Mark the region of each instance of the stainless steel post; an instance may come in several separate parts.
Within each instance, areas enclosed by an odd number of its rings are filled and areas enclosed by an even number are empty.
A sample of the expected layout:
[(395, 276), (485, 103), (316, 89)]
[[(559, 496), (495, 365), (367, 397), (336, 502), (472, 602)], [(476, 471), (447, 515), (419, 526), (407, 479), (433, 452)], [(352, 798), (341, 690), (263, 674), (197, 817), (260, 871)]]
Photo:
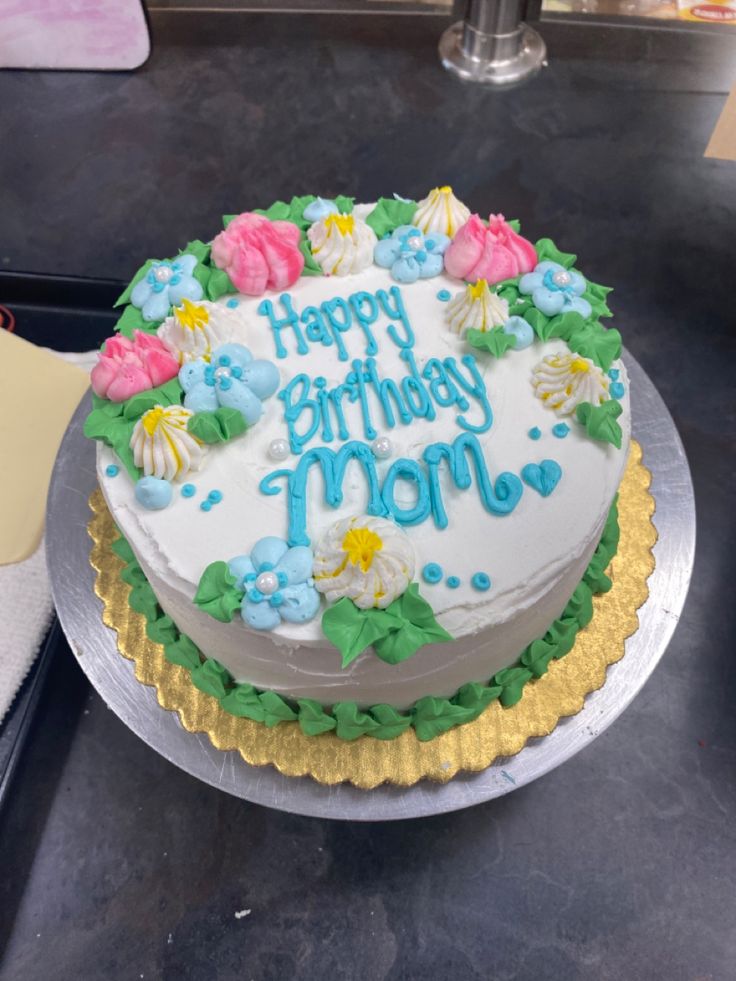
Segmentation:
[(440, 39), (439, 52), (444, 67), (464, 80), (486, 83), (497, 86), (507, 86), (519, 83), (537, 72), (545, 62), (546, 47), (540, 35), (522, 21), (528, 12), (528, 0), (468, 0), (465, 19), (448, 28)]

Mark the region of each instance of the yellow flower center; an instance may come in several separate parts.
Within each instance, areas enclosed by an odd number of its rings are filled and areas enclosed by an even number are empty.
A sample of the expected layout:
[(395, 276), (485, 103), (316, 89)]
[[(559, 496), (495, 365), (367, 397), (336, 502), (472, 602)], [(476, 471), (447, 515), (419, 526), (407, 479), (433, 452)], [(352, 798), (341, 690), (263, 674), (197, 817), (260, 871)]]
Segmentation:
[(179, 325), (190, 330), (200, 329), (206, 326), (209, 322), (209, 313), (205, 307), (192, 303), (189, 299), (184, 298), (180, 307), (174, 309), (174, 315)]
[(161, 406), (157, 406), (145, 412), (142, 418), (142, 424), (144, 429), (148, 436), (153, 436), (160, 423), (164, 413), (164, 408)]
[(353, 234), (355, 218), (351, 215), (337, 214), (332, 214), (327, 217), (325, 223), (328, 229), (332, 226), (336, 227), (341, 235)]
[(346, 533), (342, 543), (342, 548), (347, 554), (350, 562), (354, 565), (360, 565), (363, 572), (367, 572), (371, 567), (375, 553), (382, 549), (383, 543), (380, 537), (370, 529), (364, 528), (354, 528)]
[(474, 300), (480, 299), (488, 288), (487, 280), (483, 279), (479, 279), (476, 283), (468, 287), (470, 297)]
[(440, 193), (444, 195), (448, 195), (452, 194), (452, 187), (448, 185), (444, 185), (446, 186), (443, 186), (438, 189)]
[(587, 373), (590, 369), (590, 365), (585, 359), (577, 358), (572, 361), (570, 365), (570, 371), (573, 373)]

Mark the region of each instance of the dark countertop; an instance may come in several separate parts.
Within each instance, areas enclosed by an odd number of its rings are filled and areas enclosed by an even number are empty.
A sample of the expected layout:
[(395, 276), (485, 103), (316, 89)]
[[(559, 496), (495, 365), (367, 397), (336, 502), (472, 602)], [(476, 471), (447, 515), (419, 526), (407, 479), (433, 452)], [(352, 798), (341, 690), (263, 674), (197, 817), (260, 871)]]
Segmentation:
[(533, 785), (462, 813), (387, 825), (347, 824), (289, 816), (231, 799), (174, 768), (131, 734), (88, 687), (69, 652), (60, 650), (0, 826), (1, 979), (308, 979), (328, 977), (377, 981), (421, 978), (549, 981), (730, 981), (736, 962), (736, 662), (733, 655), (734, 306), (732, 241), (736, 220), (736, 165), (702, 158), (734, 71), (736, 35), (546, 26), (551, 66), (528, 86), (504, 94), (463, 87), (440, 71), (434, 49), (444, 22), (435, 18), (193, 17), (160, 13), (154, 16), (154, 55), (136, 74), (0, 73), (3, 150), (0, 160), (0, 269), (127, 278), (142, 260), (216, 232), (220, 215), (295, 193), (350, 193), (365, 201), (392, 189), (415, 198), (437, 183), (451, 183), (470, 206), (518, 217), (532, 238), (545, 233), (580, 254), (590, 278), (614, 285), (613, 305), (627, 345), (657, 384), (679, 426), (692, 466), (698, 510), (699, 543), (693, 582), (683, 617), (661, 666), (628, 711), (587, 750)]

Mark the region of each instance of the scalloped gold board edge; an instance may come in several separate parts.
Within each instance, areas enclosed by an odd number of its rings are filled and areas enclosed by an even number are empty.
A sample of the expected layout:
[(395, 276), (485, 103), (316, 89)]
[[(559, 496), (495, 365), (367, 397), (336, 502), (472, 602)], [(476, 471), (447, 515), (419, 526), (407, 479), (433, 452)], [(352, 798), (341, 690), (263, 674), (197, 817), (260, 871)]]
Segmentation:
[(623, 657), (626, 639), (638, 629), (637, 611), (648, 597), (647, 581), (654, 568), (652, 549), (658, 537), (652, 519), (656, 505), (649, 491), (651, 475), (642, 462), (641, 446), (633, 441), (619, 496), (620, 545), (609, 571), (614, 584), (609, 592), (593, 598), (594, 615), (590, 624), (579, 632), (573, 649), (560, 661), (553, 661), (544, 677), (526, 684), (522, 700), (508, 710), (495, 701), (476, 720), (453, 729), (428, 742), (420, 742), (412, 729), (396, 739), (382, 742), (365, 735), (352, 743), (340, 740), (333, 732), (314, 737), (304, 735), (296, 722), (284, 723), (272, 728), (227, 714), (214, 698), (196, 689), (185, 669), (165, 661), (163, 647), (147, 638), (145, 617), (128, 607), (129, 586), (120, 579), (121, 560), (109, 549), (117, 533), (99, 489), (89, 499), (93, 513), (88, 530), (94, 542), (89, 559), (97, 573), (95, 591), (104, 603), (103, 621), (118, 633), (118, 648), (125, 657), (135, 662), (135, 675), (141, 683), (156, 687), (159, 705), (176, 713), (187, 731), (207, 733), (216, 749), (237, 750), (246, 762), (255, 766), (272, 765), (285, 776), (310, 776), (321, 784), (348, 782), (367, 790), (384, 783), (407, 787), (424, 778), (444, 783), (461, 771), (477, 772), (488, 767), (496, 757), (517, 754), (530, 738), (548, 735), (562, 717), (576, 714), (582, 708), (586, 695), (604, 685), (607, 667)]

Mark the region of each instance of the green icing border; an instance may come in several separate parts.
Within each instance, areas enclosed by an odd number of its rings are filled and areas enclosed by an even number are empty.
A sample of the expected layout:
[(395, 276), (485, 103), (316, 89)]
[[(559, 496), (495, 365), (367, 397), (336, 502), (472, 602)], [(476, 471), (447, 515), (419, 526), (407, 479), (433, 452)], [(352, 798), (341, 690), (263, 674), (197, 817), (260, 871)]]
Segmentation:
[(528, 682), (545, 674), (551, 661), (563, 657), (572, 649), (578, 631), (589, 623), (593, 615), (592, 595), (609, 591), (612, 584), (605, 571), (618, 548), (619, 532), (617, 503), (614, 499), (600, 541), (586, 570), (561, 616), (554, 621), (546, 633), (528, 646), (515, 664), (498, 672), (487, 684), (471, 683), (463, 685), (452, 698), (424, 697), (403, 713), (386, 704), (376, 705), (363, 712), (355, 702), (339, 702), (327, 711), (319, 702), (309, 699), (289, 700), (273, 691), (260, 691), (248, 684), (234, 684), (228, 671), (213, 658), (204, 658), (196, 646), (162, 610), (128, 542), (121, 535), (111, 547), (125, 565), (120, 577), (131, 586), (129, 606), (147, 618), (146, 632), (150, 639), (163, 645), (166, 659), (189, 670), (193, 685), (216, 698), (225, 711), (272, 727), (286, 721), (297, 721), (305, 735), (314, 736), (334, 730), (338, 738), (350, 741), (364, 735), (386, 740), (395, 738), (411, 726), (420, 741), (429, 740), (454, 727), (474, 720), (497, 697), (505, 708), (519, 701)]

